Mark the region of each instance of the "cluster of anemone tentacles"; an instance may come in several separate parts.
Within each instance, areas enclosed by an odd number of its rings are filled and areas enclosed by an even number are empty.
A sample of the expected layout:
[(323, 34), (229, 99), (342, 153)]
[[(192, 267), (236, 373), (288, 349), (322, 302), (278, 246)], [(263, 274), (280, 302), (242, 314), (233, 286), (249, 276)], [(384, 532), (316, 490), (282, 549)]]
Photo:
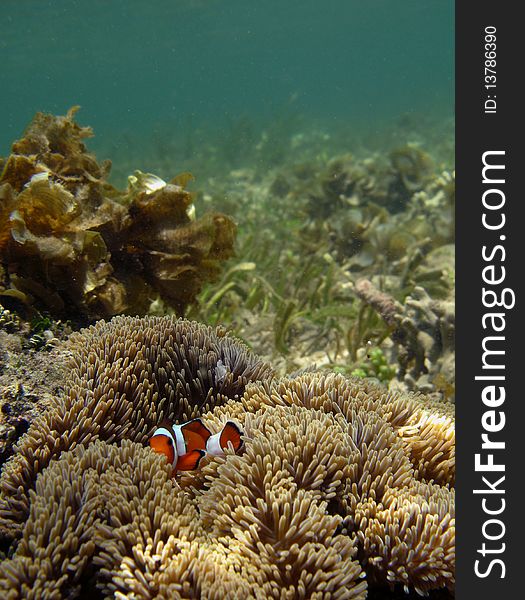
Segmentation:
[[(3, 539), (11, 544), (9, 557), (0, 564), (0, 596), (7, 598), (73, 598), (88, 593), (90, 597), (140, 598), (283, 599), (305, 598), (365, 599), (370, 588), (396, 587), (418, 593), (453, 588), (455, 555), (454, 493), (454, 421), (452, 408), (418, 396), (396, 395), (365, 381), (317, 372), (276, 380), (271, 367), (223, 331), (176, 318), (116, 318), (74, 334), (69, 341), (71, 372), (64, 396), (29, 428), (0, 477), (0, 522)], [(147, 448), (147, 439), (163, 417), (180, 422), (199, 415), (214, 429), (230, 417), (241, 423), (245, 432), (244, 452), (209, 459), (199, 471), (174, 478), (165, 458)]]

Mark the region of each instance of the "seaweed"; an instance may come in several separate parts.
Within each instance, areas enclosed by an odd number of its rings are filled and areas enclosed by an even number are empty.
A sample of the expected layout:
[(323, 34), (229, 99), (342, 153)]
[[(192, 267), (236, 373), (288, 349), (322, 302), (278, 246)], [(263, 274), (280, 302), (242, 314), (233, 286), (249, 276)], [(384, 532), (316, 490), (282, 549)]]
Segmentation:
[[(364, 155), (354, 150), (331, 155), (324, 139), (317, 132), (298, 134), (292, 138), (293, 149), (277, 168), (269, 168), (262, 176), (258, 166), (246, 167), (219, 178), (212, 177), (213, 193), (207, 200), (225, 206), (238, 222), (237, 258), (229, 261), (224, 276), (215, 284), (207, 285), (190, 310), (189, 317), (213, 324), (224, 324), (244, 339), (252, 340), (254, 350), (277, 363), (281, 371), (303, 369), (315, 364), (322, 368), (337, 368), (348, 375), (360, 367), (369, 376), (379, 377), (367, 354), (371, 344), (382, 352), (387, 361), (379, 379), (392, 385), (396, 380), (394, 370), (399, 368), (398, 359), (393, 353), (396, 323), (389, 324), (356, 293), (355, 283), (364, 277), (403, 306), (418, 287), (424, 287), (432, 298), (446, 300), (454, 284), (453, 257), (454, 224), (453, 217), (455, 183), (453, 171), (434, 171), (434, 160), (416, 143), (401, 144), (397, 135), (393, 149)], [(317, 145), (309, 154), (296, 151), (297, 146), (314, 138)]]
[(222, 261), (232, 256), (236, 230), (234, 222), (225, 214), (210, 212), (195, 219), (194, 195), (185, 188), (193, 176), (185, 172), (166, 183), (157, 176), (136, 171), (128, 179), (128, 188), (121, 192), (106, 181), (112, 163), (108, 161), (99, 164), (94, 156), (88, 153), (82, 139), (92, 136), (92, 129), (78, 125), (74, 119), (78, 107), (74, 107), (64, 116), (58, 117), (38, 112), (21, 140), (16, 141), (0, 175), (0, 258), (5, 268), (1, 289), (20, 292), (25, 301), (58, 317), (69, 316), (88, 320), (120, 313), (145, 314), (153, 301), (159, 298), (176, 313), (182, 314), (200, 291), (204, 283), (218, 276)]

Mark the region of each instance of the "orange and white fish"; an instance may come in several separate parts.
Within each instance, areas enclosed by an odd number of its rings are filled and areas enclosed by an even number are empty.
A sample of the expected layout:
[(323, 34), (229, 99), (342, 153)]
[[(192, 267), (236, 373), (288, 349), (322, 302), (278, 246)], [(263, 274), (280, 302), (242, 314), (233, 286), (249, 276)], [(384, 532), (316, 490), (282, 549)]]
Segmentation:
[(181, 470), (184, 471), (197, 469), (201, 460), (206, 454), (205, 449), (207, 440), (211, 435), (209, 429), (204, 425), (200, 419), (194, 419), (181, 425), (171, 425), (166, 422), (162, 423), (149, 440), (150, 446), (155, 452), (163, 454), (167, 457), (168, 461), (177, 471)]
[(237, 424), (232, 421), (227, 421), (220, 432), (209, 436), (206, 442), (206, 450), (208, 454), (215, 456), (224, 455), (224, 450), (228, 449), (228, 443), (231, 442), (233, 448), (236, 452), (242, 448), (243, 444), (241, 437), (243, 433)]
[(242, 446), (241, 436), (242, 432), (234, 422), (228, 421), (220, 432), (212, 435), (210, 431), (204, 424), (201, 419), (197, 418), (180, 425), (172, 425), (166, 422), (162, 423), (149, 440), (150, 446), (154, 451), (165, 455), (176, 471), (185, 471), (197, 469), (201, 460), (207, 453), (215, 456), (224, 454), (224, 450), (229, 447), (227, 442), (231, 442), (235, 451), (239, 450)]

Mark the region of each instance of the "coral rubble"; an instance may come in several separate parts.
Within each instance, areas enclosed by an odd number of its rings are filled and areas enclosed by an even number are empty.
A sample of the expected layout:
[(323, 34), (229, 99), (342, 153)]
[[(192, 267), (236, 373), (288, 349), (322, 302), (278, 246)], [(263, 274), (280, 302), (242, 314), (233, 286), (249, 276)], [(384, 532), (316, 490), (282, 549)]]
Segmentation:
[(446, 385), (445, 396), (452, 400), (454, 396), (455, 368), (455, 319), (454, 302), (450, 300), (433, 300), (422, 287), (416, 287), (411, 295), (406, 298), (403, 307), (388, 294), (380, 291), (368, 280), (363, 278), (358, 280), (355, 285), (357, 295), (364, 301), (373, 307), (393, 330), (391, 336), (394, 343), (391, 354), (392, 361), (398, 363), (397, 381), (409, 390), (417, 390), (430, 393), (437, 387)]
[(83, 140), (93, 134), (90, 128), (79, 126), (74, 120), (76, 106), (61, 118), (38, 112), (22, 138), (13, 144), (11, 154), (5, 161), (0, 178), (0, 257), (5, 269), (0, 290), (17, 290), (28, 302), (57, 316), (80, 314), (89, 319), (104, 317), (123, 312), (145, 314), (153, 300), (159, 297), (179, 314), (194, 300), (203, 283), (217, 275), (221, 261), (232, 255), (235, 232), (234, 222), (224, 214), (209, 213), (196, 220), (192, 209), (193, 195), (185, 189), (189, 176), (178, 176), (169, 183), (140, 173), (130, 177), (128, 189), (122, 193), (106, 181), (111, 165), (108, 160), (100, 165), (86, 149)]
[(323, 172), (312, 172), (307, 180), (296, 184), (297, 193), (309, 195), (306, 211), (309, 220), (303, 230), (303, 235), (307, 240), (317, 235), (320, 227), (324, 228), (330, 242), (330, 250), (340, 262), (344, 262), (351, 270), (364, 274), (384, 271), (405, 280), (428, 252), (454, 240), (455, 173), (446, 171), (433, 175), (430, 170), (431, 159), (419, 148), (408, 145), (391, 151), (391, 165), (385, 165), (378, 156), (358, 161), (348, 154), (332, 160)]
[[(223, 331), (175, 318), (114, 318), (73, 335), (68, 344), (71, 370), (64, 393), (52, 408), (33, 423), (0, 477), (0, 520), (5, 541), (11, 544), (10, 556), (0, 564), (1, 597), (78, 597), (81, 592), (103, 597), (164, 598), (316, 598), (365, 599), (368, 590), (391, 586), (423, 594), (433, 590), (454, 588), (454, 417), (448, 405), (417, 395), (387, 391), (369, 381), (316, 372), (276, 380), (272, 368)], [(232, 417), (244, 424), (245, 451), (208, 459), (202, 470), (173, 479), (166, 459), (147, 448), (147, 438), (163, 417), (181, 421), (196, 415), (215, 426)]]
[[(54, 403), (56, 393), (61, 389), (66, 371), (67, 356), (55, 347), (59, 340), (54, 336), (55, 332), (44, 327), (49, 323), (44, 320), (27, 323), (0, 305), (0, 466), (13, 452), (13, 446), (27, 430), (31, 422)], [(38, 347), (42, 352), (34, 351)], [(62, 334), (56, 330), (57, 336)]]

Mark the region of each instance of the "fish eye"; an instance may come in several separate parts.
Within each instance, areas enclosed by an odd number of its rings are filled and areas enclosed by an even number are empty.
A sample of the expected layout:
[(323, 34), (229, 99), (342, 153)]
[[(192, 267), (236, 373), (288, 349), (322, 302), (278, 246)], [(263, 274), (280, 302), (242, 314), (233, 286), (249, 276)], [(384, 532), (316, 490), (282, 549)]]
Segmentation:
[(168, 438), (167, 440), (167, 444), (170, 446), (174, 445), (173, 444), (173, 440), (172, 442), (171, 438)]

